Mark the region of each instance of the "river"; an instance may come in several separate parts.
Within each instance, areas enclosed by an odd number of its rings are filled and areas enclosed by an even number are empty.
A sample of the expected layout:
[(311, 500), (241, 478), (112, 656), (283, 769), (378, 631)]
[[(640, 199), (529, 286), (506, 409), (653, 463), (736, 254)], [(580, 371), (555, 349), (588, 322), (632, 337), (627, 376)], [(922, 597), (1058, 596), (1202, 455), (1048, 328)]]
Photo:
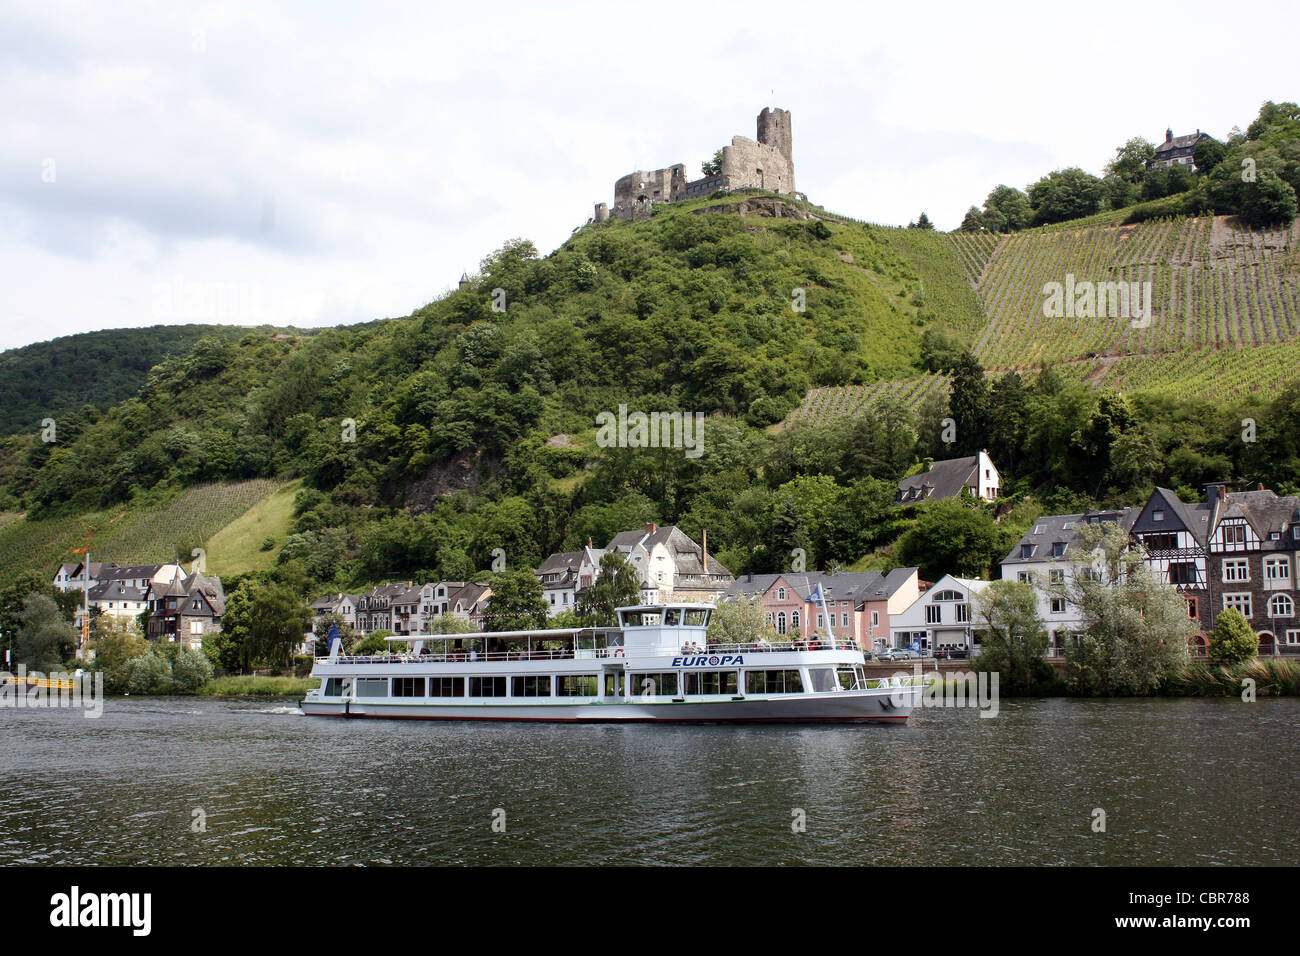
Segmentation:
[[(1292, 864), (1300, 854), (1300, 820), (1294, 810), (1300, 774), (1300, 700), (1003, 700), (997, 718), (980, 718), (975, 710), (921, 709), (906, 726), (632, 726), (350, 721), (303, 717), (291, 703), (184, 699), (110, 699), (98, 720), (67, 710), (0, 709), (0, 863), (153, 864), (1167, 864)], [(1105, 812), (1105, 832), (1095, 832), (1098, 809)]]

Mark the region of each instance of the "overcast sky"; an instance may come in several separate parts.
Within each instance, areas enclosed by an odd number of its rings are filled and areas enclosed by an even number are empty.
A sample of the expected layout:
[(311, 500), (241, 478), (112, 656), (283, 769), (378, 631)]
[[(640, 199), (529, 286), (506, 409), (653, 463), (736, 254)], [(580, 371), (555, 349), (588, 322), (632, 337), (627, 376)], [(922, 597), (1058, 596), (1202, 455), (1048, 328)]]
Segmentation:
[(797, 185), (815, 202), (865, 220), (903, 225), (923, 211), (948, 230), (998, 182), (1022, 187), (1053, 169), (1077, 164), (1097, 173), (1126, 138), (1205, 130), (1218, 137), (1252, 120), (1264, 100), (1300, 100), (1300, 17), (1290, 4), (1159, 3), (1143, 10), (1131, 3), (993, 5), (988, 3), (690, 3), (617, 7), (609, 3), (358, 3), (6, 2), (0, 14), (0, 349), (94, 329), (199, 321), (316, 326), (404, 315), (444, 293), (506, 239), (522, 235), (549, 253), (611, 196), (614, 179), (631, 170), (685, 163), (691, 174), (734, 134), (754, 137), (757, 112), (769, 105), (791, 110)]

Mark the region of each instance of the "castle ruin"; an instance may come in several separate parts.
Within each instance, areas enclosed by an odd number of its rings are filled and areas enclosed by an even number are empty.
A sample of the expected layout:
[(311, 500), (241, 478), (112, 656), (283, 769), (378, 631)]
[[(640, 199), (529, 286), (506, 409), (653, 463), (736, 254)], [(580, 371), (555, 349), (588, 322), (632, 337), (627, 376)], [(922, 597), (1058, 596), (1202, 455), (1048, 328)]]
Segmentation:
[[(720, 191), (759, 189), (790, 195), (796, 195), (792, 151), (792, 131), (789, 111), (777, 108), (764, 108), (757, 118), (757, 141), (741, 136), (733, 136), (730, 146), (723, 146), (719, 172), (687, 182), (685, 165), (679, 163), (651, 171), (638, 170), (616, 180), (612, 216), (621, 219), (638, 219), (649, 215), (656, 204), (696, 198)], [(609, 218), (611, 212), (606, 203), (597, 203), (594, 218), (599, 222)]]

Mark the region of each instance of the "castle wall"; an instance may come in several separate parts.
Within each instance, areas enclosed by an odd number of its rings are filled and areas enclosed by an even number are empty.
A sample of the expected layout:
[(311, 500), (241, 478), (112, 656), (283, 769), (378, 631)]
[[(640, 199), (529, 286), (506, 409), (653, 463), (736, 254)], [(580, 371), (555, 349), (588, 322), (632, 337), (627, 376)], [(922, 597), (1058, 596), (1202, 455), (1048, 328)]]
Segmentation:
[(734, 136), (730, 146), (724, 147), (722, 161), (722, 173), (729, 189), (756, 188), (791, 195), (795, 190), (793, 163), (786, 158), (778, 147), (762, 144), (741, 136)]
[(633, 218), (643, 213), (648, 214), (650, 207), (659, 202), (674, 202), (683, 198), (686, 181), (684, 164), (675, 164), (669, 167), (650, 171), (638, 171), (625, 175), (616, 181), (613, 215), (618, 218)]

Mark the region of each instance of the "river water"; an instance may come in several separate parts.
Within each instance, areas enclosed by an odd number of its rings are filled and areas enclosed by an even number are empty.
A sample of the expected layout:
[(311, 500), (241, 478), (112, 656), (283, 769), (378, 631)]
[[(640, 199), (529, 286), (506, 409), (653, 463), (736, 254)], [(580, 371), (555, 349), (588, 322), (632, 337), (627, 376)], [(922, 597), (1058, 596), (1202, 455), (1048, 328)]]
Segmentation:
[[(0, 863), (177, 864), (1171, 864), (1293, 864), (1300, 855), (1300, 700), (1004, 700), (997, 718), (980, 718), (975, 710), (922, 709), (903, 727), (570, 726), (339, 720), (301, 716), (291, 702), (111, 698), (98, 720), (67, 710), (0, 709)], [(1105, 832), (1094, 831), (1097, 809), (1105, 812)]]

